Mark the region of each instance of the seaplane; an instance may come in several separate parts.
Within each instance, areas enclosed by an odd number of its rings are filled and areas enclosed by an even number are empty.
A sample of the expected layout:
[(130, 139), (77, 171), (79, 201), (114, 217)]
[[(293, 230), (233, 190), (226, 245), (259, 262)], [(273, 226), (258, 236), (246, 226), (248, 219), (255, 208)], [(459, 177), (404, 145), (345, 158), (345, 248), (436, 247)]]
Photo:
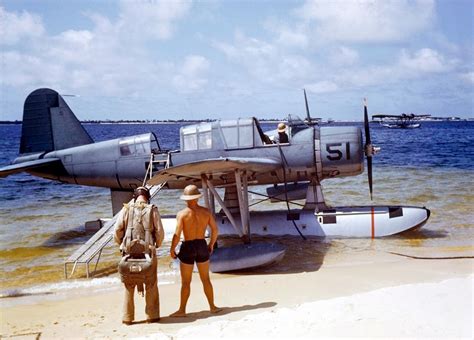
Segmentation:
[(393, 129), (411, 129), (418, 128), (422, 125), (416, 121), (418, 121), (423, 118), (429, 117), (432, 115), (426, 114), (423, 115), (407, 114), (404, 113), (400, 115), (392, 115), (380, 114), (372, 116), (372, 120), (379, 123), (382, 126), (387, 127)]
[[(379, 150), (371, 141), (366, 101), (364, 105), (365, 142), (360, 128), (353, 126), (321, 126), (311, 118), (305, 91), (306, 121), (290, 116), (285, 125), (286, 143), (275, 142), (279, 130), (264, 132), (257, 118), (251, 117), (198, 123), (180, 127), (180, 150), (163, 150), (154, 132), (95, 143), (59, 93), (51, 89), (42, 88), (34, 91), (25, 99), (19, 156), (10, 165), (0, 168), (0, 178), (24, 171), (36, 176), (65, 183), (110, 188), (114, 216), (92, 238), (89, 246), (85, 245), (69, 258), (71, 263), (86, 262), (98, 253), (97, 240), (102, 240), (104, 244), (110, 240), (116, 215), (124, 202), (131, 200), (134, 188), (146, 184), (154, 196), (162, 189), (182, 189), (189, 184), (195, 184), (202, 189), (204, 205), (214, 214), (219, 230), (219, 237), (239, 237), (243, 242), (233, 247), (218, 247), (211, 259), (211, 269), (215, 272), (243, 269), (272, 263), (284, 256), (285, 248), (272, 243), (251, 242), (255, 235), (269, 236), (334, 237), (376, 238), (397, 234), (420, 227), (427, 222), (431, 212), (424, 207), (392, 205), (348, 206), (330, 206), (325, 202), (321, 182), (332, 178), (361, 175), (364, 171), (364, 158), (366, 158), (369, 189), (371, 200), (373, 195), (372, 160)], [(285, 202), (287, 209), (265, 210), (250, 209), (249, 193), (265, 196), (261, 201)], [(248, 188), (266, 185), (266, 194), (257, 193)], [(291, 209), (290, 203), (303, 202)]]

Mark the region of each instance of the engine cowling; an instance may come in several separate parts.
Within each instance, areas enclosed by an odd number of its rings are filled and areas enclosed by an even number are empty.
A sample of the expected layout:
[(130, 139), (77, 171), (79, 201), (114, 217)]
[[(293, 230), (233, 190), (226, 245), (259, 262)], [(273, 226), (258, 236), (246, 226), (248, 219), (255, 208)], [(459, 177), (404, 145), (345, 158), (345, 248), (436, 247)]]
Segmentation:
[(320, 139), (319, 143), (320, 149), (315, 151), (319, 154), (319, 159), (322, 165), (321, 174), (322, 172), (322, 179), (338, 177), (353, 176), (363, 173), (364, 169), (364, 154), (363, 147), (362, 132), (360, 128), (352, 126), (343, 127), (320, 127)]

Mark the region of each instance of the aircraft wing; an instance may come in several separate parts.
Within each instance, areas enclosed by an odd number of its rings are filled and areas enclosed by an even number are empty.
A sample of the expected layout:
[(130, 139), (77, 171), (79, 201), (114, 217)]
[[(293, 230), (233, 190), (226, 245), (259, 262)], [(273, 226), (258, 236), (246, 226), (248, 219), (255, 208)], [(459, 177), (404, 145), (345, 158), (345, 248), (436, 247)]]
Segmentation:
[(377, 115), (372, 115), (372, 119), (377, 118), (399, 118), (403, 117), (401, 115), (397, 115), (383, 114), (379, 114)]
[(45, 159), (39, 159), (31, 161), (23, 162), (7, 166), (0, 168), (0, 178), (9, 176), (9, 175), (25, 171), (29, 169), (37, 168), (40, 167), (62, 161), (58, 158), (47, 158)]
[(169, 180), (190, 179), (201, 179), (202, 174), (217, 176), (224, 174), (228, 174), (238, 169), (250, 171), (258, 173), (271, 171), (281, 167), (281, 163), (280, 161), (268, 158), (249, 158), (228, 157), (224, 158), (220, 158), (210, 159), (182, 164), (161, 170), (154, 175), (146, 184), (156, 185)]

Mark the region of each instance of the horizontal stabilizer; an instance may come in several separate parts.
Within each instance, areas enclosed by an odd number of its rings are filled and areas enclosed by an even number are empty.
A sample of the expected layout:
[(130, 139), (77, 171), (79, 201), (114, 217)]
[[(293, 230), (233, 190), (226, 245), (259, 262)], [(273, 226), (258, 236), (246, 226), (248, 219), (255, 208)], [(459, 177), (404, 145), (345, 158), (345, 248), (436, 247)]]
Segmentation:
[(0, 168), (0, 178), (9, 176), (9, 175), (25, 171), (29, 169), (37, 168), (42, 167), (46, 165), (50, 165), (54, 163), (61, 162), (59, 158), (48, 158), (46, 159), (41, 159), (30, 161), (15, 164)]
[(258, 158), (247, 158), (229, 157), (227, 158), (219, 158), (193, 162), (183, 164), (164, 169), (156, 173), (147, 183), (150, 185), (156, 185), (165, 181), (178, 179), (182, 177), (190, 179), (200, 179), (202, 174), (217, 176), (229, 173), (239, 169), (255, 172), (267, 172), (281, 167), (281, 162), (272, 159)]

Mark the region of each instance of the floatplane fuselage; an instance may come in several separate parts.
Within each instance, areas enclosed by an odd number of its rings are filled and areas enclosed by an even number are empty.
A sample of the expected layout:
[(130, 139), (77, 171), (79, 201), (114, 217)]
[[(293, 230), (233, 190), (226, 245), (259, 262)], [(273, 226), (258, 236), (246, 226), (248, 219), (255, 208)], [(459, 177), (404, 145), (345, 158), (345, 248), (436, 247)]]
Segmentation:
[[(288, 143), (274, 143), (278, 131), (263, 132), (257, 118), (245, 118), (207, 122), (185, 126), (180, 129), (180, 150), (162, 150), (154, 133), (126, 137), (94, 143), (61, 96), (55, 90), (39, 89), (30, 94), (25, 100), (20, 153), (12, 164), (0, 169), (0, 176), (4, 177), (17, 172), (26, 171), (33, 175), (66, 183), (110, 188), (114, 215), (132, 197), (133, 189), (145, 182), (149, 185), (160, 185), (165, 189), (181, 189), (190, 184), (197, 184), (204, 192), (204, 203), (215, 212), (221, 235), (238, 235), (248, 240), (252, 234), (263, 235), (287, 235), (298, 234), (318, 236), (373, 237), (392, 235), (423, 225), (430, 216), (427, 208), (400, 206), (330, 207), (326, 205), (321, 186), (323, 179), (361, 175), (364, 171), (364, 154), (368, 162), (369, 183), (372, 188), (372, 157), (376, 149), (371, 143), (367, 120), (365, 145), (360, 128), (352, 126), (339, 127), (321, 126), (290, 118), (286, 125)], [(305, 201), (299, 209), (267, 211), (249, 211), (248, 197), (249, 185), (268, 185), (266, 198), (279, 202)], [(223, 197), (219, 194), (219, 188), (226, 188)]]
[[(247, 268), (268, 264), (283, 257), (285, 250), (279, 244), (250, 242), (252, 235), (284, 235), (352, 237), (378, 237), (391, 235), (419, 227), (428, 221), (430, 212), (427, 208), (404, 206), (360, 206), (330, 207), (325, 203), (321, 183), (325, 179), (361, 175), (364, 171), (364, 156), (367, 160), (367, 170), (370, 193), (372, 198), (372, 158), (378, 149), (371, 142), (366, 104), (364, 113), (365, 131), (365, 143), (360, 128), (351, 126), (339, 127), (320, 126), (311, 119), (305, 94), (307, 121), (291, 118), (277, 130), (264, 133), (257, 118), (244, 118), (206, 122), (185, 126), (180, 129), (180, 150), (162, 150), (154, 133), (126, 137), (94, 143), (64, 100), (55, 90), (39, 89), (30, 94), (25, 101), (19, 156), (11, 164), (0, 169), (0, 177), (24, 171), (36, 176), (66, 183), (110, 188), (114, 217), (90, 240), (75, 252), (64, 264), (67, 277), (67, 263), (74, 263), (72, 274), (77, 263), (86, 263), (87, 269), (92, 256), (98, 255), (109, 239), (106, 235), (112, 230), (116, 216), (123, 203), (131, 200), (134, 188), (146, 184), (154, 195), (162, 189), (181, 189), (190, 184), (195, 184), (202, 188), (204, 204), (214, 213), (221, 236), (230, 235), (238, 236), (244, 241), (240, 246), (220, 247), (211, 256), (211, 270), (217, 272)], [(261, 211), (249, 209), (249, 186), (268, 185), (265, 199), (286, 204), (287, 210)], [(303, 200), (296, 209), (289, 206)]]

